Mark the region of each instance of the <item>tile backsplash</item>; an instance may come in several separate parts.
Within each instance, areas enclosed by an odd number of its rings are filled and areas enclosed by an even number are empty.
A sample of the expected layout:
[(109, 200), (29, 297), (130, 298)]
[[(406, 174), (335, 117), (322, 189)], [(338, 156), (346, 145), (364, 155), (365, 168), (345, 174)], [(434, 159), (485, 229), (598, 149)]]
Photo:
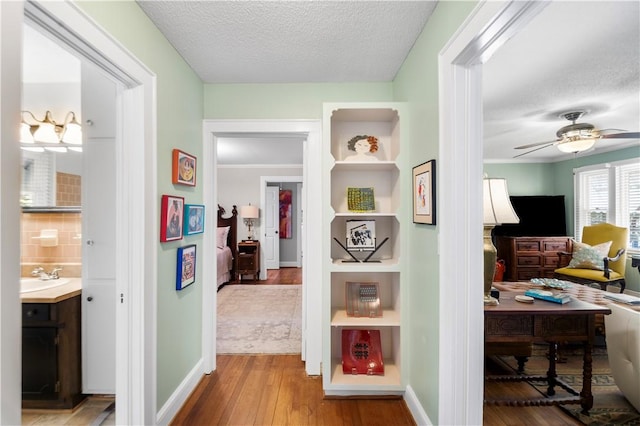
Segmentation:
[[(82, 260), (81, 213), (22, 213), (21, 228), (21, 276), (29, 276), (34, 266), (43, 266), (47, 271), (56, 266), (62, 266), (63, 270), (59, 275), (69, 277), (80, 277)], [(38, 238), (42, 229), (58, 229), (58, 245), (53, 247), (42, 247)]]

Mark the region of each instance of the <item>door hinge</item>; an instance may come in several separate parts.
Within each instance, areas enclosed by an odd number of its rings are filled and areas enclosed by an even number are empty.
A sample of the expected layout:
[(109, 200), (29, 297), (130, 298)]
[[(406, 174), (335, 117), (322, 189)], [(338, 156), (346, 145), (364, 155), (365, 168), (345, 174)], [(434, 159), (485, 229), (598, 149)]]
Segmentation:
[(58, 346), (59, 344), (59, 336), (60, 338), (59, 334), (56, 334), (56, 335), (54, 339), (54, 345)]
[(124, 302), (124, 295), (122, 292), (120, 295), (120, 303), (123, 304)]
[(60, 392), (60, 381), (56, 381), (55, 387), (55, 391), (56, 393)]

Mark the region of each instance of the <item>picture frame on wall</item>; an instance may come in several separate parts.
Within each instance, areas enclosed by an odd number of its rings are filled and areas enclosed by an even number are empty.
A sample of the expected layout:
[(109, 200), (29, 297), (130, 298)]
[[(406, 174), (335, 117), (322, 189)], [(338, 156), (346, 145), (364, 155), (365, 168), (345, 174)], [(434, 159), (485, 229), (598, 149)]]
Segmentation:
[(167, 242), (183, 239), (183, 224), (184, 198), (182, 197), (167, 195), (162, 195), (161, 200), (161, 209), (160, 242)]
[(192, 235), (202, 233), (204, 232), (205, 212), (205, 205), (190, 204), (186, 204), (184, 210), (184, 235)]
[(176, 282), (176, 290), (179, 291), (192, 284), (195, 282), (196, 274), (196, 244), (178, 248), (177, 255)]
[(436, 187), (436, 161), (434, 159), (413, 167), (413, 186), (412, 190), (413, 198), (413, 223), (436, 225), (436, 207), (435, 203)]
[(196, 171), (197, 161), (196, 157), (178, 149), (173, 149), (172, 154), (172, 183), (191, 186), (196, 186)]

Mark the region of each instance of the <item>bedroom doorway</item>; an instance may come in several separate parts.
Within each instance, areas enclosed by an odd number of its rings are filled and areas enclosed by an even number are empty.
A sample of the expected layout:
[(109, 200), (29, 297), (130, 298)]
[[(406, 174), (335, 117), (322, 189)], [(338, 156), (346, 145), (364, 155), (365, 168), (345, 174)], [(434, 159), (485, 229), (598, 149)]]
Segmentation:
[(304, 221), (303, 207), (303, 176), (262, 176), (260, 180), (260, 203), (264, 208), (265, 216), (261, 219), (264, 223), (263, 231), (260, 235), (261, 245), (264, 249), (264, 261), (261, 267), (261, 276), (266, 278), (270, 270), (276, 270), (282, 267), (291, 268), (302, 268), (302, 258), (304, 253), (302, 247), (302, 241)]
[[(321, 120), (205, 120), (203, 124), (203, 154), (204, 162), (213, 166), (204, 168), (203, 196), (205, 205), (217, 205), (220, 200), (217, 184), (220, 180), (217, 153), (218, 138), (264, 135), (296, 137), (304, 139), (303, 147), (302, 188), (302, 210), (308, 212), (305, 218), (306, 223), (321, 223), (321, 209), (319, 197), (305, 197), (308, 192), (320, 193), (321, 165), (308, 159), (321, 157)], [(311, 280), (307, 277), (321, 277), (322, 271), (319, 263), (321, 247), (312, 247), (308, 241), (320, 241), (320, 227), (304, 227), (301, 234), (302, 244), (302, 252), (309, 255), (302, 257), (301, 316), (301, 358), (305, 363), (305, 369), (308, 375), (319, 375), (321, 362), (321, 313), (319, 304), (309, 302), (320, 300), (321, 296), (320, 279)], [(204, 371), (208, 373), (216, 369), (217, 295), (215, 284), (215, 266), (204, 264), (203, 269), (203, 349)], [(212, 234), (205, 232), (203, 239), (203, 254), (205, 258), (215, 252), (215, 242)], [(212, 213), (207, 220), (216, 221)], [(246, 173), (242, 173), (242, 181), (246, 180)], [(256, 191), (261, 191), (256, 184)]]

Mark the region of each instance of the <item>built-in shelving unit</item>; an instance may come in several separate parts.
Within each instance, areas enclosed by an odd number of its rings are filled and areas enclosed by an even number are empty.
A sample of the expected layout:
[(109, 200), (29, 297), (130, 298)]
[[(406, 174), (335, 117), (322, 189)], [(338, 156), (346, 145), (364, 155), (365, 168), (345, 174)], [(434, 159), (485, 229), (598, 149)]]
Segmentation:
[[(402, 103), (351, 103), (347, 104), (324, 104), (324, 117), (323, 190), (324, 194), (323, 235), (323, 256), (325, 260), (323, 282), (323, 389), (327, 396), (386, 395), (403, 394), (406, 384), (406, 375), (403, 371), (403, 324), (405, 315), (402, 310), (402, 302), (406, 287), (403, 283), (403, 240), (408, 214), (403, 205), (403, 197), (410, 183), (405, 176), (409, 174), (404, 168), (401, 137)], [(342, 329), (379, 330), (384, 361), (384, 375), (344, 374), (342, 368)], [(378, 282), (380, 302), (383, 312), (381, 317), (355, 317), (347, 315), (345, 289), (346, 282)], [(336, 240), (346, 246), (347, 222), (351, 220), (375, 221), (376, 251), (367, 262), (356, 262)], [(375, 210), (361, 213), (349, 211), (347, 203), (347, 187), (374, 188)], [(368, 155), (367, 162), (353, 159), (354, 151), (348, 149), (348, 141), (361, 134), (377, 137), (378, 151)], [(364, 260), (372, 252), (351, 250), (351, 254), (359, 260)]]

